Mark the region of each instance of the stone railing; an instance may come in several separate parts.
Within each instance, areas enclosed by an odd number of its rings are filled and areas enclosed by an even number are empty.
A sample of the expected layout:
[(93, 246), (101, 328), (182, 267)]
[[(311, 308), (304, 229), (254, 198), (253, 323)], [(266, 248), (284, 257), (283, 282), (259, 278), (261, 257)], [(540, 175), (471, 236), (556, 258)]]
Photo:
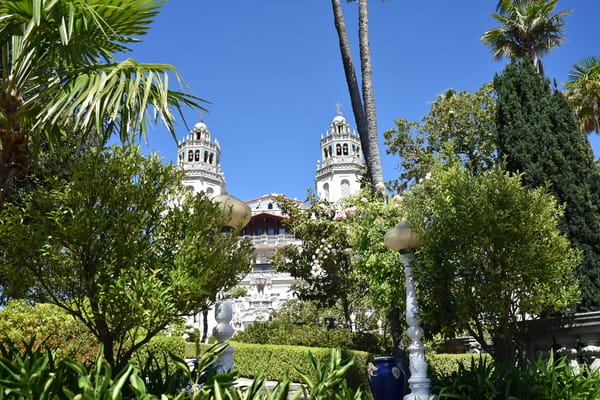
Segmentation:
[(248, 235), (242, 237), (245, 238), (249, 238), (256, 247), (266, 246), (267, 247), (276, 247), (285, 245), (290, 244), (296, 244), (300, 241), (294, 235), (290, 234), (280, 234), (278, 235), (258, 235), (254, 236)]
[(524, 338), (524, 342), (528, 358), (534, 359), (540, 353), (545, 354), (553, 350), (558, 355), (566, 355), (569, 360), (569, 364), (575, 368), (581, 363), (587, 364), (594, 369), (600, 369), (600, 312), (588, 312), (575, 314), (559, 318), (526, 321), (527, 332)]

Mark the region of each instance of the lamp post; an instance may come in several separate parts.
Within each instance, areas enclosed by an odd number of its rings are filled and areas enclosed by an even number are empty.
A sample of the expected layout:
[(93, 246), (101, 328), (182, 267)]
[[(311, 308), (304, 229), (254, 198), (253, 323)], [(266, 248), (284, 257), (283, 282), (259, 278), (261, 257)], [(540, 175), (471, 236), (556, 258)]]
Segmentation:
[[(224, 215), (229, 218), (226, 224), (227, 227), (243, 227), (249, 222), (251, 215), (251, 209), (247, 204), (236, 198), (225, 193), (214, 197), (212, 201), (218, 204)], [(233, 308), (231, 300), (217, 302), (215, 309), (215, 319), (218, 323), (213, 329), (213, 335), (220, 341), (224, 341), (230, 339), (234, 332), (234, 328), (231, 324), (233, 313)], [(229, 345), (218, 357), (215, 366), (217, 373), (226, 373), (233, 370), (233, 355), (234, 349)]]
[[(407, 335), (410, 339), (410, 344), (408, 348), (409, 354), (409, 366), (411, 375), (408, 381), (410, 392), (408, 395), (404, 396), (404, 400), (427, 400), (431, 398), (430, 391), (431, 382), (427, 375), (427, 365), (425, 357), (424, 345), (421, 340), (423, 335), (423, 331), (418, 322), (418, 304), (413, 279), (411, 263), (413, 258), (412, 254), (406, 254), (400, 253), (404, 266), (404, 270), (406, 281), (406, 319), (408, 326)], [(402, 221), (394, 227), (387, 231), (384, 237), (384, 243), (390, 249), (398, 251), (417, 248), (421, 245), (418, 237), (411, 228), (408, 221)]]

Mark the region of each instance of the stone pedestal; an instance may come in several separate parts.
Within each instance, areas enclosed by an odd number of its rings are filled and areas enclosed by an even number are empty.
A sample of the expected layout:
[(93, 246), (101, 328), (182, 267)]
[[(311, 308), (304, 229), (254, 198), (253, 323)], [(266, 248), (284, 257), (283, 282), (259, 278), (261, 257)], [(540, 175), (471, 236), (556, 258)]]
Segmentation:
[[(232, 304), (231, 300), (226, 300), (226, 301), (218, 303), (215, 308), (215, 319), (217, 324), (213, 330), (213, 334), (218, 341), (225, 341), (231, 338), (234, 332), (234, 329), (230, 323), (232, 319)], [(217, 373), (227, 373), (232, 371), (234, 363), (233, 360), (233, 355), (234, 349), (229, 345), (221, 355), (220, 354), (215, 364)]]

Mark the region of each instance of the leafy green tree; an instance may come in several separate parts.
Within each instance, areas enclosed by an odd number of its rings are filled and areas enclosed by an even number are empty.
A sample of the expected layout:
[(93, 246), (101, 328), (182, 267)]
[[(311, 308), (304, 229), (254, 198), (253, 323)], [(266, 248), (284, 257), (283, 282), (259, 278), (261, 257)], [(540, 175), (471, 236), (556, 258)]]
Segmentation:
[(352, 52), (347, 32), (341, 4), (341, 0), (331, 0), (334, 17), (334, 22), (338, 36), (341, 56), (353, 111), (362, 147), (365, 154), (370, 183), (374, 191), (380, 191), (383, 187), (383, 175), (379, 147), (379, 137), (377, 129), (377, 123), (372, 76), (372, 65), (370, 51), (368, 21), (368, 0), (356, 0), (359, 8), (358, 12), (360, 65), (361, 71), (361, 84), (360, 89), (352, 56)]
[(581, 130), (586, 133), (595, 132), (600, 134), (600, 57), (588, 57), (578, 61), (573, 65), (569, 74), (569, 80), (566, 84), (567, 89), (565, 93), (568, 101), (573, 108), (579, 120)]
[(482, 42), (492, 50), (493, 58), (497, 60), (507, 57), (513, 62), (522, 59), (529, 60), (536, 68), (540, 75), (544, 75), (541, 58), (555, 48), (561, 45), (565, 40), (563, 36), (564, 18), (572, 10), (566, 10), (554, 13), (558, 0), (499, 0), (497, 7), (498, 12), (491, 15), (501, 26), (487, 31), (481, 37)]
[(425, 178), (436, 162), (459, 161), (469, 171), (475, 175), (489, 169), (497, 163), (496, 146), (494, 140), (496, 136), (495, 117), (495, 102), (492, 85), (486, 83), (477, 92), (449, 90), (438, 96), (431, 106), (429, 113), (420, 122), (410, 122), (402, 117), (395, 121), (396, 128), (386, 131), (384, 136), (388, 154), (397, 154), (400, 158), (400, 177), (393, 183), (397, 190), (402, 192), (412, 185)]
[(130, 58), (119, 61), (116, 57), (130, 50), (129, 45), (147, 32), (151, 21), (165, 1), (132, 0), (125, 2), (121, 0), (12, 0), (0, 2), (0, 177), (0, 207), (4, 201), (17, 178), (26, 174), (28, 159), (37, 148), (41, 139), (45, 137), (55, 144), (60, 137), (72, 134), (72, 127), (76, 125), (78, 136), (97, 135), (104, 141), (116, 133), (122, 141), (130, 141), (138, 135), (145, 136), (147, 123), (162, 120), (173, 135), (174, 108), (181, 112), (183, 106), (200, 107), (198, 97), (169, 89), (168, 83), (170, 74), (182, 81), (175, 68), (166, 64), (141, 64)]
[[(422, 248), (417, 252), (414, 263), (421, 316), (427, 331), (452, 335), (466, 331), (500, 362), (514, 362), (517, 353), (521, 319), (564, 309), (578, 300), (577, 281), (572, 274), (578, 262), (578, 252), (570, 248), (569, 241), (558, 229), (561, 210), (555, 198), (547, 193), (547, 187), (529, 189), (521, 183), (520, 177), (495, 169), (474, 177), (456, 164), (451, 168), (434, 170), (432, 178), (414, 186), (404, 199), (409, 221), (422, 241)], [(487, 333), (492, 338), (492, 347), (486, 341)]]
[(277, 250), (272, 260), (273, 266), (279, 271), (289, 272), (293, 277), (301, 278), (302, 282), (293, 288), (302, 300), (315, 300), (326, 306), (331, 307), (338, 303), (341, 307), (347, 324), (351, 322), (350, 315), (354, 304), (365, 296), (367, 289), (366, 282), (363, 277), (354, 270), (352, 261), (353, 253), (347, 234), (346, 227), (338, 221), (342, 218), (342, 212), (337, 210), (326, 202), (318, 201), (311, 192), (308, 199), (308, 207), (301, 207), (295, 202), (281, 199), (279, 205), (286, 216), (285, 223), (289, 232), (294, 234), (302, 240), (302, 245), (287, 245)]
[(137, 148), (113, 148), (109, 151), (95, 150), (76, 166), (68, 182), (56, 176), (49, 176), (35, 194), (21, 204), (7, 202), (0, 213), (0, 255), (3, 267), (19, 273), (3, 284), (9, 286), (24, 278), (32, 283), (27, 297), (34, 301), (41, 297), (62, 308), (85, 325), (104, 347), (106, 359), (115, 371), (119, 371), (135, 351), (168, 325), (193, 312), (210, 297), (215, 296), (212, 275), (219, 274), (225, 290), (250, 270), (253, 262), (253, 247), (249, 241), (239, 242), (236, 229), (223, 233), (227, 218), (216, 204), (203, 195), (194, 196), (187, 194), (180, 183), (181, 174), (173, 166), (163, 165), (157, 156), (143, 157)]
[(549, 185), (550, 192), (557, 197), (558, 202), (566, 205), (564, 217), (561, 222), (561, 230), (566, 233), (573, 246), (583, 252), (582, 261), (577, 270), (583, 298), (577, 309), (582, 311), (597, 310), (600, 306), (600, 168), (595, 164), (593, 151), (586, 135), (582, 134), (572, 111), (560, 91), (551, 89), (549, 82), (538, 75), (530, 63), (522, 62), (507, 66), (501, 75), (493, 79), (497, 96), (497, 143), (500, 154), (506, 161), (506, 170), (523, 174), (523, 183), (534, 188)]

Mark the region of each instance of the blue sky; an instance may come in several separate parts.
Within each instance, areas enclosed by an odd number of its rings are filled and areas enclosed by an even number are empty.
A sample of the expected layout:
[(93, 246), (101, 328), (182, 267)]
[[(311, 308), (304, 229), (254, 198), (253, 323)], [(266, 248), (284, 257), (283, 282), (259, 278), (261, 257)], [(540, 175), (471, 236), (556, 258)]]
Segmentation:
[[(140, 62), (173, 64), (181, 73), (194, 94), (211, 102), (202, 118), (223, 149), (221, 161), (230, 194), (248, 200), (269, 193), (282, 193), (289, 197), (304, 199), (308, 188), (313, 188), (316, 164), (320, 156), (319, 140), (336, 114), (336, 103), (341, 102), (343, 115), (355, 126), (342, 67), (330, 2), (326, 0), (269, 0), (251, 1), (169, 0), (140, 44), (135, 45), (131, 55)], [(394, 127), (394, 120), (400, 117), (418, 121), (426, 114), (436, 95), (450, 88), (476, 90), (504, 68), (505, 62), (492, 61), (490, 52), (479, 40), (481, 33), (497, 25), (490, 15), (495, 10), (496, 0), (423, 0), (412, 2), (393, 0), (382, 1), (372, 0), (370, 4), (370, 33), (378, 126), (380, 133)], [(596, 24), (600, 9), (599, 0), (562, 0), (556, 9), (572, 9), (573, 13), (566, 17), (566, 43), (543, 59), (547, 76), (559, 83), (566, 82), (571, 65), (583, 57), (600, 54)], [(177, 146), (164, 127), (158, 125), (149, 135), (145, 150), (155, 150), (168, 162), (175, 162)], [(343, 4), (350, 38), (356, 44), (357, 5)], [(382, 144), (384, 176), (387, 181), (397, 176), (398, 158), (387, 156)], [(190, 127), (201, 119), (199, 112), (187, 109), (185, 116)], [(600, 135), (590, 135), (596, 155), (600, 155)], [(188, 134), (184, 124), (177, 124), (179, 140)]]

